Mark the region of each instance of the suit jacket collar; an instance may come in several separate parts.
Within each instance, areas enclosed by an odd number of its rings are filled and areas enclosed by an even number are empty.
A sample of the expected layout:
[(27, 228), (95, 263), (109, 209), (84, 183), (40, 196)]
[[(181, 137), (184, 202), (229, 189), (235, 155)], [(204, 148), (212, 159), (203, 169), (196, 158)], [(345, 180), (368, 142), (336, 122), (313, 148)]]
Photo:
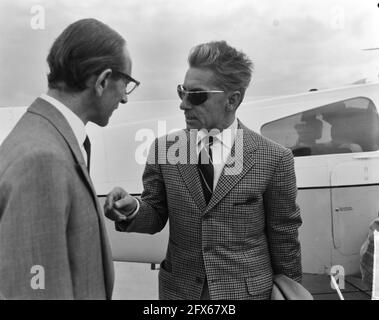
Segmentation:
[(80, 147), (72, 129), (66, 119), (57, 108), (45, 100), (38, 97), (28, 109), (27, 111), (38, 115), (46, 119), (54, 126), (64, 139), (67, 143), (76, 161), (79, 165), (83, 164), (85, 167), (85, 162), (82, 154), (80, 150)]
[[(81, 148), (86, 138), (86, 133), (85, 126), (82, 120), (71, 110), (68, 107), (58, 100), (46, 94), (41, 94), (40, 98), (46, 101), (55, 107), (65, 118), (69, 124), (74, 134), (77, 139), (79, 145)], [(83, 157), (86, 158), (86, 156)]]
[(113, 290), (114, 276), (114, 271), (111, 250), (109, 243), (99, 202), (98, 202), (96, 193), (90, 177), (81, 151), (77, 140), (69, 124), (63, 115), (52, 105), (48, 102), (38, 97), (28, 109), (27, 112), (38, 115), (48, 120), (56, 129), (66, 142), (70, 149), (74, 157), (85, 180), (84, 180), (91, 192), (97, 211), (101, 238), (104, 269), (105, 277), (105, 283), (107, 298), (110, 299)]

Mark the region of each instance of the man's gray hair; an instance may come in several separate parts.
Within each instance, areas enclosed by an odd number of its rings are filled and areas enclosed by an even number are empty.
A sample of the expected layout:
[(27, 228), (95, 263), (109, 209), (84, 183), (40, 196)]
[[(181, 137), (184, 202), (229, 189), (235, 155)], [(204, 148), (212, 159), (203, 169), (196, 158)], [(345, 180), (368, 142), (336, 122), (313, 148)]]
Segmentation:
[(240, 91), (242, 96), (241, 100), (242, 102), (246, 90), (249, 85), (251, 79), (253, 68), (253, 62), (242, 52), (228, 45), (226, 41), (215, 41), (201, 44), (200, 44), (191, 49), (188, 59), (189, 66), (192, 68), (204, 68), (213, 71), (215, 75), (215, 84), (219, 87), (226, 91)]

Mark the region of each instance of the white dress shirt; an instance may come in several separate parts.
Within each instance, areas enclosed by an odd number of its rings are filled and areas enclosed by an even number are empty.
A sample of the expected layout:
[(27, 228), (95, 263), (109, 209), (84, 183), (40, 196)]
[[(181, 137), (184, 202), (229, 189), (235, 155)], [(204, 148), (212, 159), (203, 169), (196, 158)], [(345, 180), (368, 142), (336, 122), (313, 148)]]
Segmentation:
[[(227, 128), (215, 135), (213, 135), (212, 156), (212, 161), (214, 169), (214, 173), (213, 190), (214, 190), (221, 175), (222, 171), (229, 156), (234, 143), (237, 132), (238, 124), (237, 118), (236, 117), (232, 124)], [(208, 132), (207, 130), (202, 129), (197, 132), (197, 155), (198, 157), (200, 152), (204, 147), (204, 140), (212, 131)]]
[(86, 136), (85, 126), (81, 119), (65, 105), (56, 99), (46, 94), (41, 94), (40, 98), (41, 98), (53, 105), (57, 109), (61, 112), (69, 124), (77, 140), (84, 158), (86, 165), (87, 163), (87, 154), (84, 148), (84, 143)]

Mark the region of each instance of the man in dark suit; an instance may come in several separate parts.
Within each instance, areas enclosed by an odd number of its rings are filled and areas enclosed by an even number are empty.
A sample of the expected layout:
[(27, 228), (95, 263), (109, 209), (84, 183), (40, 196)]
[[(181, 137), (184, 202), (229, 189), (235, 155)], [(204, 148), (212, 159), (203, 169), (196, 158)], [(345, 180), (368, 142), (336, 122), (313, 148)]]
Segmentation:
[(101, 210), (89, 173), (90, 159), (90, 143), (84, 128), (89, 120), (103, 127), (108, 123), (110, 116), (120, 103), (127, 103), (127, 94), (139, 83), (131, 78), (131, 61), (123, 38), (115, 31), (106, 25), (94, 19), (82, 19), (68, 26), (54, 42), (47, 58), (50, 70), (48, 77), (48, 92), (35, 100), (0, 147), (0, 291), (6, 299), (111, 299), (114, 277), (112, 256)]
[(143, 176), (144, 189), (140, 199), (134, 198), (117, 186), (108, 196), (104, 207), (106, 216), (115, 221), (117, 230), (129, 232), (154, 233), (162, 231), (168, 219), (170, 229), (167, 253), (159, 272), (159, 299), (270, 299), (274, 274), (283, 274), (300, 282), (302, 273), (298, 229), (301, 224), (299, 208), (296, 203), (297, 191), (293, 157), (291, 151), (263, 137), (247, 128), (234, 116), (243, 99), (251, 78), (252, 63), (247, 56), (231, 47), (223, 41), (198, 45), (189, 54), (189, 69), (185, 75), (184, 84), (177, 87), (179, 96), (182, 100), (180, 107), (184, 112), (187, 126), (185, 130), (158, 139), (151, 149)]

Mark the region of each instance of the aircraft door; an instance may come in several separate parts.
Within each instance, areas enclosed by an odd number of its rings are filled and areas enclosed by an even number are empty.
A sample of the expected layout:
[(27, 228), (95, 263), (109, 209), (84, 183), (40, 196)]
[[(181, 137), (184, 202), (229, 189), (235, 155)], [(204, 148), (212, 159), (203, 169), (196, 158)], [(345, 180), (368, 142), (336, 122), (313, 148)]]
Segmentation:
[(368, 227), (371, 221), (378, 216), (379, 204), (378, 196), (379, 192), (379, 153), (376, 152), (369, 155), (360, 154), (351, 156), (351, 159), (337, 164), (330, 170), (331, 190), (330, 188), (331, 198), (332, 232), (333, 238), (334, 251), (332, 260), (333, 264), (340, 264), (344, 266), (346, 272), (351, 273), (358, 272), (359, 251), (367, 235)]

